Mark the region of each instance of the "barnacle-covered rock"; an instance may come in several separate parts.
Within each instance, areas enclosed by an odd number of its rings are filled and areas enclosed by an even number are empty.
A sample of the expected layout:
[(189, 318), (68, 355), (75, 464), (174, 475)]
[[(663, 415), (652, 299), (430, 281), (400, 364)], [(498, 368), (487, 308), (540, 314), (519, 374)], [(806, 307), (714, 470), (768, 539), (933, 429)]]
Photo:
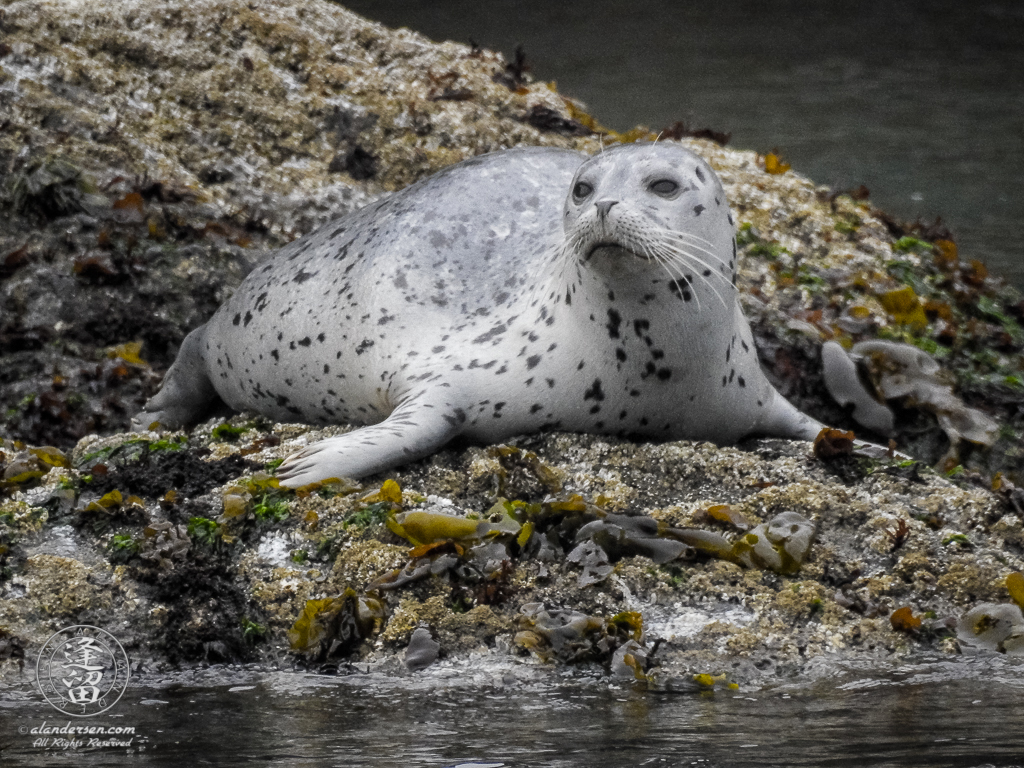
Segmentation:
[(139, 553), (140, 557), (162, 570), (170, 570), (177, 564), (184, 561), (191, 545), (191, 541), (185, 525), (175, 525), (169, 521), (164, 520), (152, 522), (143, 529), (144, 540)]

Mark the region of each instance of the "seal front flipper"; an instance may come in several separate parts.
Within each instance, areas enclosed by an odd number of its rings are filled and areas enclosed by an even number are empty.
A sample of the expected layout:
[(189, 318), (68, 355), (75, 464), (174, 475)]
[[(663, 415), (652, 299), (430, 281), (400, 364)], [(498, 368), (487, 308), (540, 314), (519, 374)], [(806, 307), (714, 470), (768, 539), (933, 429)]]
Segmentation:
[(166, 429), (177, 429), (199, 421), (209, 410), (218, 397), (215, 389), (208, 375), (202, 352), (205, 340), (206, 324), (191, 332), (183, 342), (177, 357), (165, 376), (159, 392), (146, 403), (143, 410), (132, 419), (133, 431), (147, 431), (155, 422)]
[(419, 393), (405, 400), (382, 422), (336, 437), (320, 441), (288, 457), (278, 469), (277, 476), (282, 486), (295, 488), (332, 478), (359, 478), (430, 455), (461, 432), (466, 422), (465, 410), (450, 402), (450, 397), (437, 398), (438, 390)]

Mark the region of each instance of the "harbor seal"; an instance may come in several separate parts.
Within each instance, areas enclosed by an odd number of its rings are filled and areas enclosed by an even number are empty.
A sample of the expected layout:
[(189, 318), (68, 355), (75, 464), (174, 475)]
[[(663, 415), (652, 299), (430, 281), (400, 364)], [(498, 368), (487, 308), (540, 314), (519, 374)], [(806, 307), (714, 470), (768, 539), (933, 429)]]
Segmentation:
[(276, 420), (366, 425), (358, 430), (313, 444), (286, 459), (277, 472), (283, 485), (296, 487), (334, 477), (360, 477), (427, 456), (458, 435), (486, 444), (545, 429), (668, 439), (703, 439), (725, 444), (753, 434), (812, 439), (823, 425), (798, 411), (771, 386), (759, 367), (751, 330), (737, 302), (735, 226), (721, 182), (706, 161), (675, 143), (620, 145), (595, 156), (555, 148), (516, 148), (468, 159), (323, 227), (287, 246), (251, 274), (208, 323), (188, 335), (159, 392), (139, 415), (137, 425), (176, 428), (198, 420), (218, 396), (234, 410), (258, 412)]

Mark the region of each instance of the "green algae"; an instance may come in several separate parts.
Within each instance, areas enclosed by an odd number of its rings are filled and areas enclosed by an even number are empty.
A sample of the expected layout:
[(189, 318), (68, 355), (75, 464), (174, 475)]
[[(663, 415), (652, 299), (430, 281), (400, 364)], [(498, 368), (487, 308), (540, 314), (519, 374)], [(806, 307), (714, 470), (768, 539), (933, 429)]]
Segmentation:
[(213, 520), (198, 516), (193, 516), (189, 521), (187, 527), (187, 533), (190, 538), (200, 543), (211, 547), (217, 544), (221, 540), (218, 535), (220, 531), (220, 524)]

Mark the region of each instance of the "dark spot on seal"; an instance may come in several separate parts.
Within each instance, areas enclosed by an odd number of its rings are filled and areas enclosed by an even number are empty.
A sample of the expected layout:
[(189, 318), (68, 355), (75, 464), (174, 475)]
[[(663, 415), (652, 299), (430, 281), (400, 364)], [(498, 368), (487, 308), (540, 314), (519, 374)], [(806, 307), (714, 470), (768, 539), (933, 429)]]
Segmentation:
[(650, 328), (650, 321), (642, 319), (638, 319), (634, 321), (634, 330), (635, 334), (639, 337), (643, 337), (645, 331)]
[(632, 397), (637, 397), (641, 394), (640, 390), (636, 389), (631, 389), (628, 394)]
[(527, 358), (527, 366), (528, 370), (531, 370), (538, 365), (541, 360), (542, 359), (540, 355), (534, 355)]
[(437, 354), (441, 353), (442, 352), (447, 348), (443, 345), (439, 345), (432, 348), (432, 353)]
[(243, 326), (246, 328), (251, 321), (253, 317), (252, 313), (249, 311), (247, 311), (243, 319)]
[(651, 355), (654, 360), (659, 360), (663, 358), (665, 354), (663, 350), (659, 349), (651, 349)]
[(593, 405), (590, 410), (590, 414), (595, 414), (601, 411), (601, 405)]
[(297, 342), (300, 346), (307, 347), (311, 346), (312, 340), (307, 336)]
[(670, 379), (672, 374), (672, 370), (668, 368), (660, 368), (657, 372), (657, 378), (662, 381), (666, 381)]
[(705, 206), (699, 204), (695, 206), (694, 206), (693, 210), (695, 215), (698, 216), (705, 210)]
[(605, 399), (605, 395), (603, 392), (600, 379), (595, 379), (590, 388), (585, 391), (584, 396), (584, 400), (594, 399), (600, 402)]
[(577, 366), (577, 370), (581, 370), (583, 369), (585, 365), (585, 361), (580, 361), (580, 362)]
[(556, 384), (555, 380), (551, 378), (546, 378), (546, 383), (548, 384), (549, 388), (554, 388), (555, 384)]
[(743, 377), (739, 376), (737, 380), (740, 387), (744, 387), (745, 389), (745, 381)]
[(622, 362), (626, 361), (627, 355), (624, 349), (620, 347), (616, 349), (616, 356), (619, 361)]
[(274, 361), (279, 361), (279, 353), (277, 349), (273, 349), (275, 350), (271, 350), (270, 355), (276, 360)]
[(311, 273), (301, 269), (292, 279), (293, 283), (301, 284), (307, 281), (316, 276), (317, 272)]
[(374, 345), (374, 341), (370, 339), (364, 339), (357, 347), (355, 351), (357, 355), (360, 355), (368, 349)]
[(241, 315), (242, 314), (238, 313), (234, 316), (232, 323), (233, 321), (233, 325), (237, 326), (240, 324), (241, 320)]
[(695, 169), (695, 173), (698, 179), (703, 183), (706, 181), (705, 177), (703, 173), (699, 167), (698, 167), (696, 168)]
[(543, 405), (536, 403), (531, 406), (530, 411), (531, 414), (535, 414), (543, 409)]
[(692, 297), (690, 290), (692, 283), (692, 275), (685, 275), (683, 278), (675, 280), (669, 282), (669, 287), (672, 293), (685, 301), (690, 301)]
[(484, 343), (504, 334), (507, 330), (507, 327), (505, 323), (500, 323), (485, 333), (473, 339), (472, 343), (477, 344)]
[(466, 422), (467, 417), (464, 411), (460, 407), (453, 410), (452, 415), (444, 414), (443, 417), (447, 423), (448, 423), (452, 426), (457, 426)]
[(640, 425), (645, 426), (647, 426), (649, 422), (647, 418), (646, 417), (642, 417), (639, 421)]
[(616, 310), (609, 308), (608, 311), (608, 322), (606, 326), (608, 330), (610, 338), (619, 338), (619, 328), (621, 324), (621, 316)]

